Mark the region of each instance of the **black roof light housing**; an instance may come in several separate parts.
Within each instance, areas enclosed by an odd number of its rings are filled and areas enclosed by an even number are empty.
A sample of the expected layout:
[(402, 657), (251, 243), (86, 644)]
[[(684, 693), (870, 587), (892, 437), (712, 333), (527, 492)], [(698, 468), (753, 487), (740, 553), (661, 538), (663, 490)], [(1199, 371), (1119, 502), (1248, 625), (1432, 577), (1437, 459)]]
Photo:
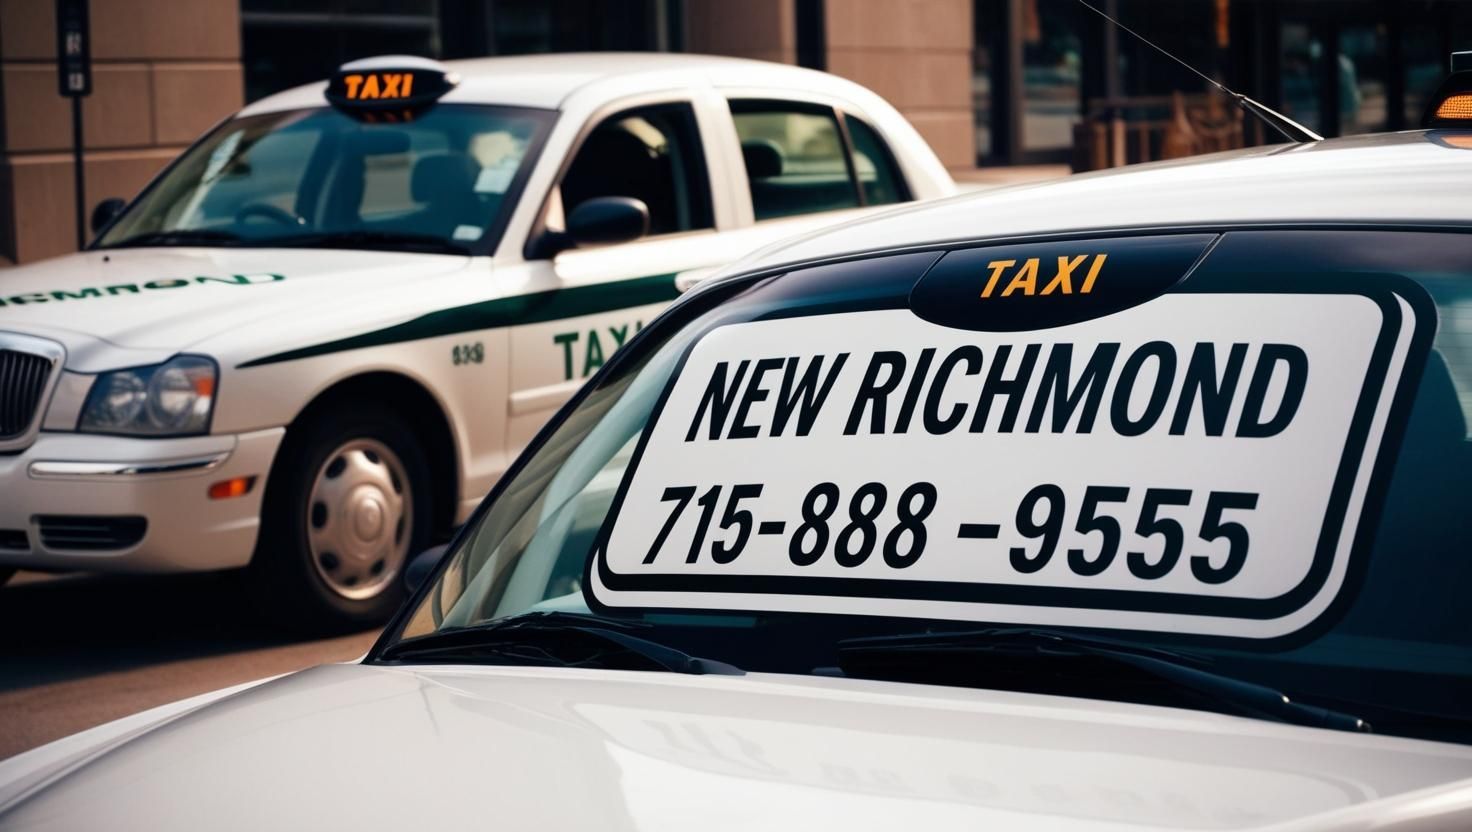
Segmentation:
[(415, 56), (392, 55), (362, 59), (342, 65), (328, 81), (324, 96), (335, 108), (370, 121), (409, 120), (454, 88), (460, 81), (459, 75), (437, 61)]
[(1472, 129), (1472, 50), (1453, 53), (1451, 57), (1451, 72), (1430, 99), (1422, 119), (1422, 128), (1453, 128)]

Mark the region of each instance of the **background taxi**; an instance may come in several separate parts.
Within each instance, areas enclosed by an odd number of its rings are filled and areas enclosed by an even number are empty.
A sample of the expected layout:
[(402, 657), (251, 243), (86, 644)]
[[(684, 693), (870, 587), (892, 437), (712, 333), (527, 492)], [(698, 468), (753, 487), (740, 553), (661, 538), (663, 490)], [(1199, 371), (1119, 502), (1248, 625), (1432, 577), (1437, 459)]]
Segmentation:
[(879, 206), (949, 194), (953, 183), (927, 145), (895, 110), (865, 88), (822, 73), (754, 61), (690, 56), (601, 54), (489, 59), (446, 63), (388, 56), (345, 65), (331, 80), (258, 100), (208, 133), (126, 207), (116, 199), (98, 208), (96, 242), (82, 253), (6, 271), (0, 305), (0, 568), (168, 571), (249, 568), (269, 614), (309, 624), (367, 624), (384, 619), (403, 598), (397, 580), (406, 558), (463, 520), (552, 412), (687, 284), (759, 245)]
[[(362, 663), (327, 666), (137, 714), (0, 763), (0, 823), (11, 829), (400, 828), (483, 823), (558, 829), (778, 828), (813, 822), (843, 829), (1216, 829), (1321, 832), (1464, 829), (1472, 825), (1472, 647), (1466, 609), (1472, 338), (1463, 320), (1472, 296), (1469, 125), (1448, 117), (1430, 130), (1257, 149), (921, 206), (850, 224), (762, 253), (692, 291), (611, 360), (519, 458)], [(1472, 72), (1455, 93), (1472, 103)]]

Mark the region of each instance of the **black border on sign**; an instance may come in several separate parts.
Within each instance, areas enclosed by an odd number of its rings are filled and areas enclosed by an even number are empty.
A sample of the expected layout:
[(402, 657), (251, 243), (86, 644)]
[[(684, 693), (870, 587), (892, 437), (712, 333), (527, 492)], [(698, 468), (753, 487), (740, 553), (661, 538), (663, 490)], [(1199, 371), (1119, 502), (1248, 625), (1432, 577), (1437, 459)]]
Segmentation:
[[(1401, 275), (1335, 274), (1309, 276), (1239, 274), (1200, 276), (1181, 282), (1166, 294), (1241, 294), (1358, 295), (1373, 301), (1382, 313), (1382, 321), (1360, 391), (1309, 570), (1299, 584), (1277, 597), (1262, 599), (1214, 597), (1181, 593), (865, 578), (730, 575), (618, 574), (606, 562), (605, 553), (622, 505), (653, 430), (692, 352), (704, 338), (727, 323), (718, 325), (691, 342), (676, 365), (649, 418), (584, 567), (584, 597), (594, 611), (711, 612), (750, 608), (614, 606), (597, 597), (592, 572), (595, 562), (602, 585), (613, 592), (657, 592), (871, 598), (972, 603), (1024, 607), (1061, 607), (1246, 620), (1277, 620), (1300, 610), (1319, 595), (1332, 571), (1346, 514), (1397, 341), (1405, 323), (1397, 297), (1411, 308), (1414, 329), (1372, 467), (1340, 591), (1322, 613), (1293, 632), (1301, 634), (1341, 606), (1362, 579), (1366, 551), (1373, 542), (1395, 458), (1433, 338), (1437, 316), (1433, 301), (1418, 283)], [(894, 303), (879, 302), (815, 313), (826, 314), (895, 309)], [(798, 309), (753, 320), (815, 315), (814, 309)], [(1277, 642), (1293, 634), (1253, 640)], [(805, 613), (794, 608), (771, 613)], [(1112, 628), (1156, 632), (1146, 628)]]

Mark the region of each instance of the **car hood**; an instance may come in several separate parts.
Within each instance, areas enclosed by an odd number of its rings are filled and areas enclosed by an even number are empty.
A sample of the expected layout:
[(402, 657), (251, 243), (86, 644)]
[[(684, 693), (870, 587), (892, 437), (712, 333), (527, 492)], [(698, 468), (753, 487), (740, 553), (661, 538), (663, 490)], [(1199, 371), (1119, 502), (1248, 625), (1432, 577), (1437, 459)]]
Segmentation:
[(7, 830), (382, 830), (468, 828), (563, 830), (896, 829), (1118, 830), (1123, 829), (1363, 829), (1366, 810), (1382, 821), (1459, 799), (1466, 808), (1472, 748), (1409, 740), (1332, 732), (1188, 711), (1022, 694), (850, 680), (766, 675), (692, 677), (650, 673), (510, 668), (394, 668), (337, 664), (249, 688), (87, 753), (12, 799), (0, 822)]
[(301, 249), (177, 248), (168, 247), (87, 251), (0, 271), (0, 328), (56, 338), (76, 352), (99, 340), (120, 348), (173, 351), (187, 349), (210, 336), (267, 319), (312, 308), (336, 308), (354, 298), (365, 299), (394, 287), (464, 268), (471, 259), (459, 256), (378, 251)]

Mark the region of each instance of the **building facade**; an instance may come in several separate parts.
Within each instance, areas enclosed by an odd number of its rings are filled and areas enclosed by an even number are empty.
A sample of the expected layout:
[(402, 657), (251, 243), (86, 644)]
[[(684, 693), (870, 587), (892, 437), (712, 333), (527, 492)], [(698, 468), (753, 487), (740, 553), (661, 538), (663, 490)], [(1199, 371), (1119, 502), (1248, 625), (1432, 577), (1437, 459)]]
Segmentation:
[[(83, 105), (87, 209), (109, 196), (130, 196), (205, 129), (249, 100), (327, 75), (340, 63), (369, 54), (404, 53), (446, 58), (556, 51), (651, 50), (730, 54), (816, 67), (853, 79), (883, 94), (911, 120), (951, 168), (1078, 161), (1091, 135), (1079, 123), (1102, 119), (1139, 123), (1170, 119), (1171, 94), (1183, 91), (1205, 99), (1206, 81), (1111, 25), (1077, 0), (90, 0), (94, 89)], [(1089, 0), (1205, 73), (1284, 111), (1326, 136), (1413, 127), (1453, 48), (1472, 48), (1472, 0)], [(0, 0), (0, 263), (32, 261), (75, 249), (71, 107), (57, 92), (53, 0)], [(1131, 161), (1161, 152), (1142, 129), (1135, 147), (1105, 162)], [(1249, 128), (1243, 142), (1265, 138)]]

